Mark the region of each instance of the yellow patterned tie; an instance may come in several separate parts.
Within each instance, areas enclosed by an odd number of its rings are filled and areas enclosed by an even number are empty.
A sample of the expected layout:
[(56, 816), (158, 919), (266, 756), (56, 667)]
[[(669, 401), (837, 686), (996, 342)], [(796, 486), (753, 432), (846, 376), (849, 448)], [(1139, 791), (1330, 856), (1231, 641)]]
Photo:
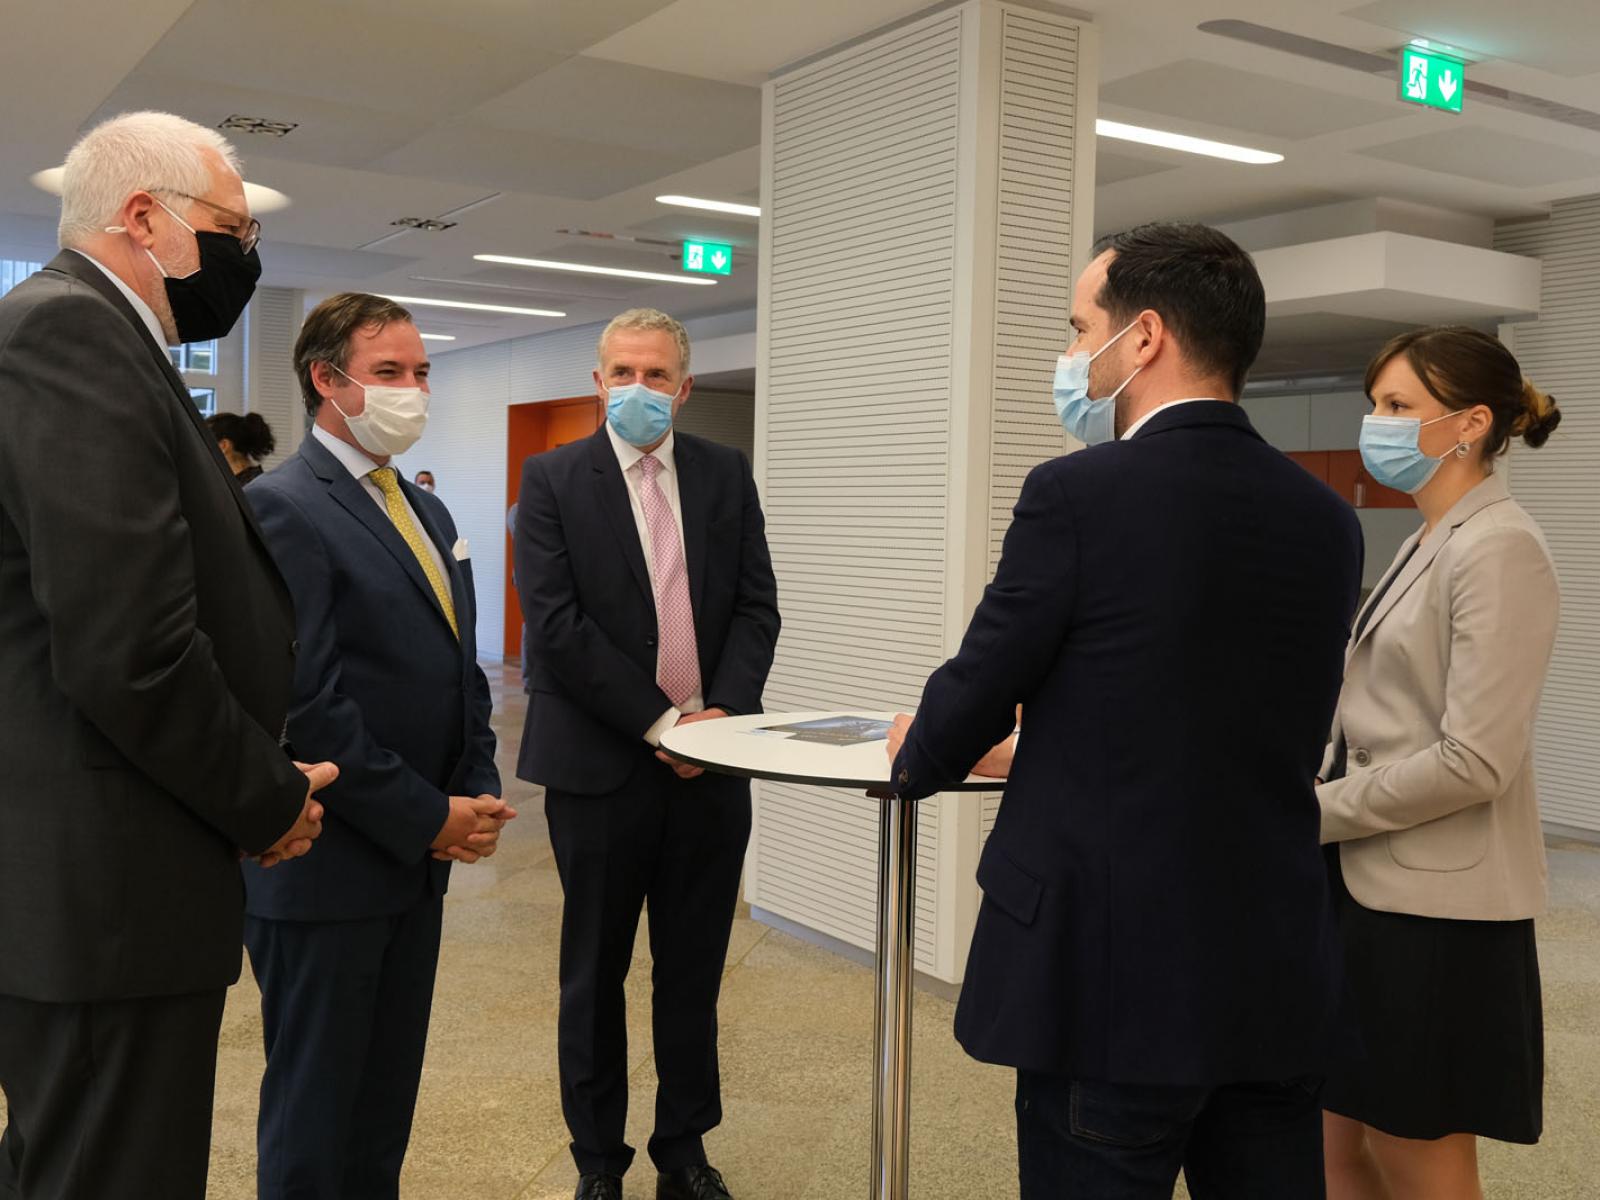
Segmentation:
[(423, 534), (417, 527), (403, 498), (395, 469), (391, 467), (382, 467), (372, 471), (367, 475), (383, 493), (389, 517), (412, 551), (428, 580), (453, 631), (459, 640), (459, 631), (452, 599), (444, 578), (428, 551)]

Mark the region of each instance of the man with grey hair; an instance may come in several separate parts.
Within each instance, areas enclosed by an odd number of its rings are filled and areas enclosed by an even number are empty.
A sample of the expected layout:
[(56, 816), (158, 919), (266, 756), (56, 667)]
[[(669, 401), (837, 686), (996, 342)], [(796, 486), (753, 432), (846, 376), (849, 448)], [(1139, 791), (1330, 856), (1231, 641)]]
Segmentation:
[(546, 787), (546, 816), (565, 897), (560, 956), (559, 1062), (563, 1108), (579, 1173), (578, 1200), (617, 1200), (634, 1151), (625, 1141), (628, 1072), (624, 989), (642, 908), (648, 907), (657, 1095), (649, 1154), (658, 1170), (657, 1200), (729, 1200), (727, 1186), (707, 1161), (703, 1138), (721, 1119), (715, 1012), (751, 818), (748, 781), (705, 774), (658, 749), (662, 733), (676, 724), (758, 712), (780, 624), (762, 511), (749, 464), (738, 451), (673, 431), (673, 419), (690, 394), (689, 339), (680, 323), (655, 310), (636, 309), (615, 318), (600, 337), (594, 382), (608, 419), (591, 438), (528, 458), (523, 467), (514, 538), (516, 579), (532, 658), (529, 705), (518, 775)]
[(0, 1196), (25, 1200), (145, 1198), (201, 1200), (206, 1190), (217, 1039), (226, 988), (239, 977), (243, 895), (237, 860), (244, 854), (269, 867), (307, 852), (321, 831), (322, 808), (312, 795), (337, 775), (333, 764), (295, 764), (284, 739), (296, 642), (289, 595), (232, 474), (167, 355), (167, 343), (222, 337), (248, 302), (261, 269), (234, 152), (216, 133), (165, 113), (130, 113), (89, 131), (66, 159), (59, 256), (0, 300), (0, 691), (14, 702), (0, 722), (0, 1078), (10, 1117), (0, 1147)]

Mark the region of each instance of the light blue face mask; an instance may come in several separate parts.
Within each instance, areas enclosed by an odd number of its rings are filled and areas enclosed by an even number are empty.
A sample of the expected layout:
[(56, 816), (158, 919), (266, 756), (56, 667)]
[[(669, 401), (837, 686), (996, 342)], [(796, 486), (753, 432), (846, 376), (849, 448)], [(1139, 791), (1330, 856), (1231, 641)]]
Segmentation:
[(672, 426), (675, 394), (664, 394), (651, 390), (641, 383), (609, 387), (607, 405), (607, 421), (623, 440), (636, 447), (647, 447), (663, 439)]
[(1359, 443), (1363, 462), (1374, 480), (1384, 486), (1414, 495), (1429, 483), (1448, 454), (1435, 458), (1422, 452), (1418, 443), (1422, 427), (1460, 415), (1452, 412), (1426, 422), (1411, 418), (1370, 415), (1364, 418)]
[(1088, 395), (1090, 367), (1093, 361), (1138, 323), (1137, 319), (1127, 325), (1098, 350), (1092, 353), (1085, 351), (1062, 355), (1058, 361), (1053, 388), (1053, 397), (1058, 417), (1067, 433), (1088, 446), (1111, 442), (1115, 437), (1115, 400), (1143, 367), (1138, 368), (1107, 398), (1092, 401)]

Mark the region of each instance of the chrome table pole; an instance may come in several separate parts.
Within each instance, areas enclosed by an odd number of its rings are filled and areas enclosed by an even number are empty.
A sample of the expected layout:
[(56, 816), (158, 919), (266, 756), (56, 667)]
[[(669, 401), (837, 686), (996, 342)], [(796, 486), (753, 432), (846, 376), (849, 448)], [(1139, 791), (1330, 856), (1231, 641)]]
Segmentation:
[(912, 979), (914, 944), (918, 801), (881, 797), (876, 982), (875, 1056), (873, 1100), (871, 1200), (908, 1200), (910, 1067), (912, 1043)]

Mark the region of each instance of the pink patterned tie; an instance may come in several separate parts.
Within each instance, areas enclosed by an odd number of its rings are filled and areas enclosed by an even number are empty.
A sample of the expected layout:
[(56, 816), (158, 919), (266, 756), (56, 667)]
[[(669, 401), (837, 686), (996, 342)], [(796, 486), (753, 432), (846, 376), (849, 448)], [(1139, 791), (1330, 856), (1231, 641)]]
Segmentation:
[(672, 510), (656, 479), (663, 465), (652, 455), (646, 455), (639, 460), (643, 479), (639, 495), (650, 535), (653, 583), (659, 630), (658, 682), (673, 705), (682, 707), (701, 687), (695, 630), (683, 548)]

